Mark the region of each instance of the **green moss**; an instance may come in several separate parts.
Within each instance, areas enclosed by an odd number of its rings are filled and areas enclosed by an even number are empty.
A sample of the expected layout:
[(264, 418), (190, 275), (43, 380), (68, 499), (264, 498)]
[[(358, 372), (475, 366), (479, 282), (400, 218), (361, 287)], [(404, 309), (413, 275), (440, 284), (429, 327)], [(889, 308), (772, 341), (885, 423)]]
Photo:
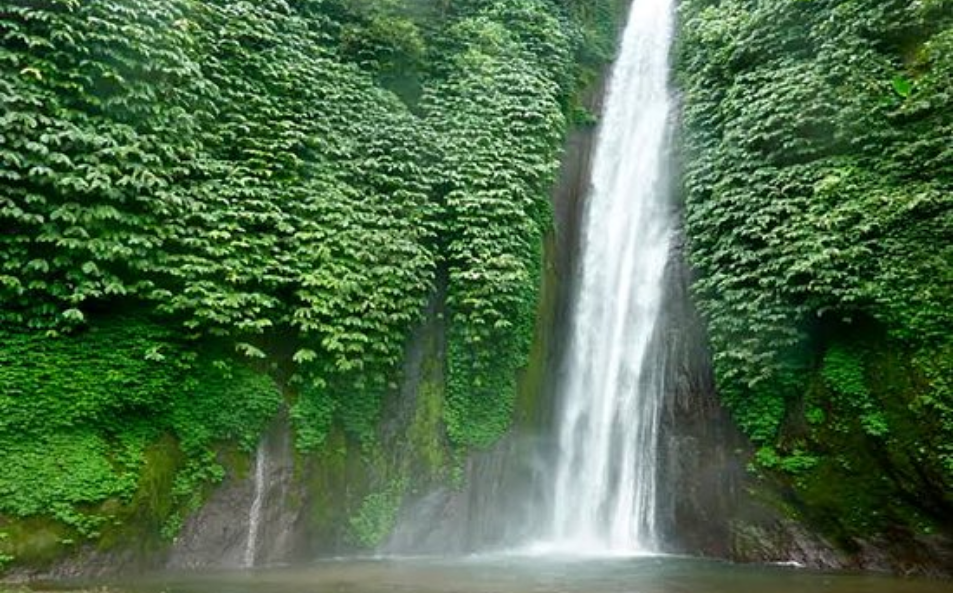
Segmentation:
[(944, 449), (952, 433), (941, 410), (950, 397), (943, 390), (943, 372), (929, 380), (923, 373), (923, 362), (937, 369), (948, 363), (949, 346), (938, 345), (928, 350), (911, 348), (908, 343), (892, 340), (878, 332), (845, 332), (835, 332), (803, 399), (803, 422), (788, 422), (777, 450), (769, 448), (761, 467), (778, 472), (778, 478), (792, 486), (805, 519), (847, 551), (857, 551), (857, 540), (884, 536), (899, 528), (914, 533), (933, 533), (941, 529), (943, 518), (953, 507), (953, 497), (949, 494), (953, 476), (945, 464)]
[(887, 524), (884, 514), (884, 504), (890, 497), (892, 486), (889, 480), (880, 473), (881, 468), (866, 455), (857, 455), (855, 450), (842, 455), (825, 457), (815, 470), (799, 481), (799, 493), (807, 504), (812, 519), (829, 535), (842, 542), (848, 541), (852, 537), (866, 537), (880, 532)]
[(225, 470), (227, 474), (238, 480), (244, 480), (249, 477), (249, 473), (253, 467), (253, 453), (233, 443), (226, 442), (217, 448), (217, 459), (219, 463)]
[(910, 362), (913, 373), (912, 379), (917, 388), (908, 405), (918, 424), (920, 430), (931, 436), (931, 446), (924, 448), (935, 456), (945, 482), (951, 486), (948, 490), (953, 498), (953, 340), (935, 349), (921, 349), (912, 356)]
[[(165, 436), (144, 449), (134, 494), (130, 497), (111, 497), (98, 504), (81, 507), (84, 513), (97, 519), (93, 540), (97, 548), (104, 551), (120, 548), (144, 560), (161, 551), (166, 545), (161, 536), (162, 526), (179, 511), (172, 492), (176, 476), (182, 465), (184, 457), (176, 441), (169, 436)], [(6, 547), (15, 563), (36, 566), (47, 564), (70, 552), (89, 535), (56, 517), (37, 516), (24, 518), (9, 518), (0, 522), (0, 530), (8, 534), (6, 541), (0, 541), (0, 552), (6, 553)]]
[(298, 454), (307, 488), (306, 513), (308, 531), (319, 552), (328, 551), (340, 552), (342, 547), (369, 548), (380, 542), (390, 531), (396, 518), (396, 508), (410, 483), (408, 474), (412, 457), (395, 457), (379, 443), (354, 440), (341, 428), (333, 428), (324, 447), (312, 453)]
[(389, 482), (383, 490), (369, 494), (365, 497), (356, 513), (351, 517), (349, 522), (351, 535), (363, 548), (373, 548), (382, 543), (394, 528), (399, 510), (407, 487), (407, 479), (396, 479)]
[(108, 518), (98, 543), (100, 550), (112, 549), (122, 546), (145, 551), (156, 551), (163, 546), (160, 536), (162, 527), (176, 510), (175, 499), (172, 494), (176, 476), (184, 462), (184, 455), (174, 439), (167, 435), (145, 450), (136, 492), (129, 504), (122, 504), (114, 499), (105, 502), (98, 511)]
[(415, 456), (420, 459), (429, 476), (436, 476), (444, 470), (447, 459), (446, 447), (443, 436), (443, 426), (442, 422), (445, 392), (441, 373), (437, 368), (441, 362), (433, 352), (428, 352), (423, 366), (421, 380), (418, 387), (416, 406), (413, 418), (406, 434)]
[(347, 505), (346, 494), (348, 490), (346, 479), (348, 462), (347, 441), (342, 430), (332, 430), (324, 447), (309, 460), (303, 461), (307, 466), (306, 473), (308, 477), (307, 486), (310, 504), (308, 518), (309, 527), (316, 538), (324, 537), (330, 540), (334, 539), (336, 529), (341, 522), (342, 511), (346, 512)]
[(51, 519), (39, 517), (13, 521), (0, 517), (0, 532), (5, 533), (6, 537), (0, 539), (0, 553), (11, 557), (12, 562), (34, 566), (46, 566), (72, 547), (80, 538), (76, 531), (68, 526)]
[(535, 325), (533, 338), (526, 365), (518, 374), (517, 395), (514, 410), (514, 421), (519, 426), (533, 428), (539, 421), (539, 407), (544, 400), (544, 384), (549, 370), (547, 357), (551, 346), (550, 332), (553, 326), (559, 280), (554, 260), (556, 252), (555, 233), (551, 231), (546, 235), (543, 264), (542, 286), (535, 316)]
[[(216, 458), (216, 444), (231, 441), (230, 450), (243, 450), (245, 457), (280, 404), (282, 398), (273, 379), (237, 362), (212, 342), (190, 343), (143, 317), (109, 318), (73, 335), (48, 338), (29, 331), (0, 330), (0, 416), (0, 451), (5, 463), (0, 478), (0, 509), (17, 538), (9, 545), (24, 546), (16, 526), (46, 520), (62, 524), (67, 534), (60, 539), (87, 540), (104, 550), (122, 546), (143, 554), (161, 549), (160, 533), (171, 540), (184, 518), (201, 503), (211, 484), (218, 482), (224, 473)], [(15, 562), (34, 562), (43, 550), (54, 549), (42, 528), (25, 554), (17, 553)]]

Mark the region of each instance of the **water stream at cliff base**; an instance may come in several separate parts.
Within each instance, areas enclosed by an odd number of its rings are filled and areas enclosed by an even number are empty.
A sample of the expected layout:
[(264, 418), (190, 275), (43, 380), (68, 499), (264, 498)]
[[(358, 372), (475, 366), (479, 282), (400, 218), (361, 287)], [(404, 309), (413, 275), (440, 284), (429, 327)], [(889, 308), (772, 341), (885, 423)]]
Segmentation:
[(248, 529), (242, 561), (243, 567), (251, 567), (255, 565), (259, 533), (261, 528), (261, 516), (266, 487), (267, 446), (264, 438), (257, 447), (254, 467), (253, 496), (249, 510)]

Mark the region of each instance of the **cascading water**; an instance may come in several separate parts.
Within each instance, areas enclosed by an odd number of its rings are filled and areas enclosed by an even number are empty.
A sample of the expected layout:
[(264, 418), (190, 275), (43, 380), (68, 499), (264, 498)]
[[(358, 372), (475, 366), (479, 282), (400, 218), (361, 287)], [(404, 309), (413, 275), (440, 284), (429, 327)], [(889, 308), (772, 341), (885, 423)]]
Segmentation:
[(662, 277), (668, 254), (670, 236), (664, 158), (670, 128), (669, 55), (673, 24), (673, 0), (634, 0), (612, 75), (598, 139), (581, 239), (582, 262), (576, 292), (558, 428), (559, 449), (548, 547), (565, 552), (602, 554), (647, 552), (658, 548), (656, 517), (658, 429), (663, 387), (646, 368), (662, 298)]
[(255, 566), (258, 538), (261, 527), (261, 518), (266, 489), (267, 449), (265, 439), (262, 439), (257, 448), (254, 471), (253, 494), (252, 502), (249, 508), (248, 527), (246, 542), (242, 559), (242, 565), (248, 569)]

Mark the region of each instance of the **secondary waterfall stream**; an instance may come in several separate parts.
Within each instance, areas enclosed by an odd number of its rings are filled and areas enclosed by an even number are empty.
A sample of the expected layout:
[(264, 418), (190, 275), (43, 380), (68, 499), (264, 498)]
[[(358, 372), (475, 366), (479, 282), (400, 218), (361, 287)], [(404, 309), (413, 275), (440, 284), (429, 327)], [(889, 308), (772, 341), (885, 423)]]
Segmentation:
[(658, 431), (662, 392), (659, 375), (646, 367), (662, 300), (662, 278), (669, 250), (670, 233), (665, 158), (670, 127), (669, 56), (673, 25), (673, 0), (634, 0), (611, 78), (596, 149), (581, 238), (581, 271), (577, 282), (558, 423), (559, 446), (549, 535), (545, 545), (563, 552), (604, 554), (652, 551), (659, 547), (656, 515)]
[(244, 567), (249, 568), (255, 565), (258, 538), (261, 527), (261, 518), (266, 486), (267, 449), (265, 439), (262, 439), (257, 448), (254, 468), (253, 497), (249, 508), (248, 529), (242, 561)]

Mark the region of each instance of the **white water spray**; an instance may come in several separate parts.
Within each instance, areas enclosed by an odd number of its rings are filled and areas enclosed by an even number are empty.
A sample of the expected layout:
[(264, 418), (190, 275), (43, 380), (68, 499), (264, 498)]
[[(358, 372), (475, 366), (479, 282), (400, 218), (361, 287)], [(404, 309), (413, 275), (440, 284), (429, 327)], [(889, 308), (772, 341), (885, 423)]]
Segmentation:
[(656, 516), (658, 432), (662, 387), (646, 369), (650, 345), (661, 308), (663, 271), (668, 257), (670, 235), (664, 161), (670, 126), (669, 55), (673, 24), (673, 0), (633, 0), (619, 56), (614, 66), (597, 145), (581, 240), (582, 264), (576, 292), (559, 421), (559, 447), (550, 534), (545, 546), (557, 551), (578, 554), (628, 554), (658, 550)]
[(266, 489), (266, 475), (267, 455), (265, 438), (261, 440), (257, 448), (255, 461), (254, 490), (252, 502), (249, 508), (248, 530), (242, 565), (247, 568), (254, 567), (256, 558), (257, 541), (261, 525), (262, 508)]

